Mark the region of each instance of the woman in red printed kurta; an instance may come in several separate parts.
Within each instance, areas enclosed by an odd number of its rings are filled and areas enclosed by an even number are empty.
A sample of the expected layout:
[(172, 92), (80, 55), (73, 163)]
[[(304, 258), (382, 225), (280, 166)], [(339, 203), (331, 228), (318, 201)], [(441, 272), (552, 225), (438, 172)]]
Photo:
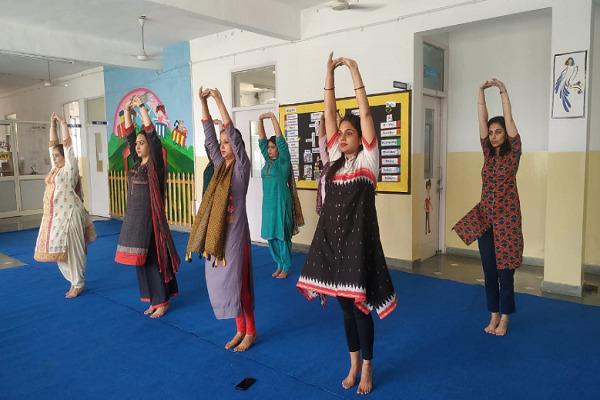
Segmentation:
[[(509, 314), (515, 313), (514, 288), (514, 271), (522, 264), (523, 244), (520, 204), (516, 181), (521, 153), (521, 139), (512, 116), (511, 106), (505, 85), (496, 78), (481, 84), (478, 103), (480, 138), (484, 156), (484, 164), (482, 170), (482, 190), (481, 201), (452, 228), (468, 246), (477, 239), (484, 271), (487, 305), (491, 315), (490, 323), (484, 329), (486, 333), (502, 336), (506, 334), (508, 328)], [(493, 86), (499, 88), (503, 107), (503, 116), (495, 117), (489, 120), (484, 91)]]

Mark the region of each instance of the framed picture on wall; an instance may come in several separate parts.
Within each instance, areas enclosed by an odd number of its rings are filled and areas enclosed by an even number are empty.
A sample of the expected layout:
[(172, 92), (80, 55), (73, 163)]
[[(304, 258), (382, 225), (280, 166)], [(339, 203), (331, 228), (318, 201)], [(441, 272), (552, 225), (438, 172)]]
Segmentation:
[(552, 118), (556, 119), (561, 118), (580, 118), (585, 116), (585, 92), (587, 73), (587, 51), (579, 51), (577, 52), (564, 53), (554, 55), (553, 85), (552, 90)]

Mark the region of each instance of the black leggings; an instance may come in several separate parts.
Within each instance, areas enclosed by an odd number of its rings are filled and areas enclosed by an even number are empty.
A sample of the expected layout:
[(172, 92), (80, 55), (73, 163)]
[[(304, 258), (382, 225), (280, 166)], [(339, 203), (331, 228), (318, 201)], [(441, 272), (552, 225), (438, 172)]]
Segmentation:
[(338, 296), (337, 299), (343, 311), (344, 317), (344, 324), (349, 352), (361, 351), (363, 360), (371, 360), (373, 357), (374, 333), (374, 326), (371, 314), (365, 314), (354, 305), (354, 299)]

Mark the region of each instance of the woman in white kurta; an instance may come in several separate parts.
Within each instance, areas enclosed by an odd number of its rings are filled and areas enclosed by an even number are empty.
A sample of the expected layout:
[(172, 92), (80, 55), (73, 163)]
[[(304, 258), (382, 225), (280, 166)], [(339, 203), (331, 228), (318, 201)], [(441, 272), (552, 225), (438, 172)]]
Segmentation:
[[(51, 118), (49, 144), (50, 157), (52, 168), (45, 179), (46, 186), (43, 203), (43, 216), (35, 248), (35, 260), (42, 262), (57, 262), (62, 275), (71, 283), (70, 289), (66, 292), (65, 297), (70, 298), (77, 297), (83, 290), (85, 281), (84, 277), (86, 262), (86, 247), (88, 243), (95, 239), (95, 231), (78, 191), (80, 184), (79, 171), (67, 125), (64, 119), (53, 113)], [(60, 122), (63, 145), (58, 143), (57, 126)]]

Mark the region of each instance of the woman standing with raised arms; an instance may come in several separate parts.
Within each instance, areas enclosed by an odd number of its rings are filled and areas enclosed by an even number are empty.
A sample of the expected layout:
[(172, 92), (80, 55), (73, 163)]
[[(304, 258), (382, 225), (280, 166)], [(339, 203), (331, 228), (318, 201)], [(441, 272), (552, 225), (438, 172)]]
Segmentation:
[[(139, 97), (135, 96), (127, 105), (125, 110), (125, 120), (126, 136), (135, 167), (129, 172), (127, 205), (116, 252), (115, 261), (122, 264), (136, 266), (137, 277), (141, 301), (151, 303), (144, 313), (152, 318), (160, 318), (168, 311), (171, 297), (178, 295), (178, 287), (175, 275), (178, 269), (180, 260), (173, 242), (164, 209), (166, 170), (162, 152), (163, 148), (146, 108)], [(136, 133), (132, 113), (134, 107), (138, 108), (142, 117), (143, 129)]]
[[(65, 294), (65, 298), (74, 298), (80, 295), (84, 289), (85, 279), (87, 245), (96, 238), (94, 227), (83, 204), (80, 193), (80, 180), (78, 164), (66, 121), (52, 112), (49, 135), (49, 147), (52, 169), (45, 178), (46, 188), (44, 193), (43, 210), (43, 216), (37, 240), (34, 257), (36, 261), (47, 262), (56, 261), (62, 274), (71, 284), (70, 288)], [(58, 144), (57, 125), (60, 125), (63, 144)]]
[[(521, 266), (523, 253), (523, 236), (522, 232), (520, 203), (516, 180), (522, 150), (520, 136), (512, 115), (512, 108), (505, 84), (497, 79), (485, 81), (479, 88), (478, 107), (480, 142), (484, 157), (484, 164), (482, 168), (482, 189), (480, 202), (453, 227), (461, 239), (468, 245), (477, 239), (484, 272), (487, 307), (491, 314), (489, 323), (483, 330), (490, 335), (504, 336), (508, 332), (509, 315), (516, 311), (514, 295), (514, 271)], [(488, 112), (485, 97), (485, 90), (492, 87), (498, 88), (502, 103), (503, 116), (497, 116), (488, 120)]]
[[(376, 133), (365, 88), (356, 61), (346, 58), (333, 59), (331, 53), (328, 59), (325, 86), (325, 120), (327, 141), (330, 163), (325, 185), (326, 197), (311, 246), (297, 286), (308, 299), (322, 295), (336, 296), (344, 315), (344, 325), (350, 357), (350, 370), (341, 385), (347, 389), (353, 387), (359, 374), (361, 379), (356, 393), (367, 394), (372, 390), (374, 327), (370, 312), (375, 309), (380, 318), (384, 318), (395, 309), (397, 301), (381, 244), (375, 202), (375, 192), (379, 170), (379, 152)], [(338, 125), (336, 118), (337, 109), (334, 88), (334, 70), (339, 66), (346, 66), (351, 74), (359, 110), (359, 117), (349, 112)]]
[[(292, 243), (291, 239), (293, 227), (292, 202), (292, 195), (288, 183), (291, 170), (290, 155), (287, 142), (283, 136), (276, 117), (273, 113), (260, 114), (258, 125), (259, 147), (266, 162), (261, 171), (263, 191), (262, 218), (261, 235), (268, 243), (271, 255), (277, 266), (272, 276), (279, 279), (287, 278), (292, 262)], [(265, 119), (271, 120), (276, 135), (267, 139), (264, 124)]]
[[(205, 273), (208, 293), (216, 319), (236, 319), (236, 333), (232, 339), (226, 343), (225, 348), (244, 352), (252, 346), (256, 338), (256, 331), (254, 319), (254, 301), (250, 236), (246, 210), (246, 198), (249, 182), (251, 166), (241, 134), (233, 125), (220, 93), (217, 89), (200, 89), (199, 94), (202, 110), (202, 119), (205, 136), (205, 142), (216, 170), (204, 195), (188, 241), (186, 259), (190, 262), (192, 253), (196, 252), (205, 256)], [(208, 105), (208, 98), (213, 98), (220, 112), (223, 128), (218, 139)]]

